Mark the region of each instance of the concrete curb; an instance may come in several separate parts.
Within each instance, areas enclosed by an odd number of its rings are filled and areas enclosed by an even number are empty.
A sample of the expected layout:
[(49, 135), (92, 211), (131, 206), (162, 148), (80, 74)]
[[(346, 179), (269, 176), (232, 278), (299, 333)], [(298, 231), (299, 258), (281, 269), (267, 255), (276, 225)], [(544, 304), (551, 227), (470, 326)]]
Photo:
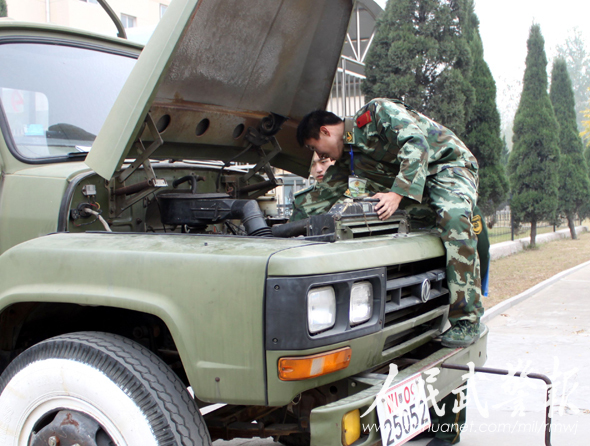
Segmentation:
[[(530, 244), (530, 237), (525, 237), (517, 240), (497, 243), (490, 246), (490, 257), (492, 261), (507, 256), (511, 255), (523, 250), (527, 246)], [(571, 236), (568, 228), (554, 232), (542, 234), (538, 234), (536, 238), (537, 244), (540, 244), (559, 239), (568, 238)], [(578, 234), (589, 231), (587, 226), (576, 226), (576, 233)]]
[(481, 318), (481, 322), (487, 322), (503, 312), (534, 295), (538, 292), (546, 288), (555, 283), (564, 277), (577, 271), (578, 270), (590, 265), (590, 261), (589, 261), (563, 271), (548, 279), (536, 285), (520, 294), (502, 302), (487, 310)]

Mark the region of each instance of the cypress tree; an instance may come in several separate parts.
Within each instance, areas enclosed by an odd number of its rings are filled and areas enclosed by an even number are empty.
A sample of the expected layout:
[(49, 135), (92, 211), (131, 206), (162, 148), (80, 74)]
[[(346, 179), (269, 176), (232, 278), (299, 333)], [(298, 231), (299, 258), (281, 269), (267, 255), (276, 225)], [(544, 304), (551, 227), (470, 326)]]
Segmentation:
[(377, 97), (398, 98), (455, 131), (458, 135), (464, 132), (465, 126), (474, 97), (473, 89), (468, 81), (471, 69), (471, 57), (467, 42), (463, 35), (461, 17), (464, 12), (461, 6), (462, 0), (397, 0), (388, 2), (384, 12), (377, 21), (374, 41), (367, 55), (365, 68), (366, 79), (363, 83), (363, 90), (368, 100)]
[(577, 130), (575, 103), (574, 95), (566, 61), (562, 58), (558, 58), (554, 62), (552, 71), (550, 97), (559, 127), (559, 146), (561, 155), (559, 173), (559, 201), (558, 210), (566, 216), (572, 239), (576, 239), (575, 225), (574, 220), (581, 207), (590, 200), (590, 184), (586, 162), (583, 152), (583, 144)]
[(544, 48), (544, 42), (539, 25), (535, 24), (531, 28), (527, 44), (528, 50), (521, 97), (514, 121), (513, 147), (509, 160), (510, 183), (513, 196), (511, 207), (513, 217), (517, 223), (531, 222), (531, 246), (535, 246), (537, 222), (544, 220), (552, 220), (556, 212), (558, 201), (558, 177), (559, 159), (558, 136), (559, 129), (547, 89), (547, 60)]
[(506, 172), (506, 170), (508, 165), (508, 161), (510, 153), (509, 148), (508, 150), (508, 145), (505, 134), (502, 137), (502, 143), (503, 145), (501, 157), (501, 162), (504, 167)]
[(574, 96), (576, 115), (578, 130), (582, 130), (583, 111), (585, 107), (590, 99), (590, 55), (586, 49), (586, 42), (580, 29), (574, 28), (571, 35), (566, 40), (564, 45), (558, 47), (558, 57), (563, 58), (566, 62)]
[[(588, 169), (588, 174), (590, 178), (590, 113), (590, 102), (587, 104), (588, 108), (582, 112), (584, 117), (582, 121), (582, 126), (583, 130), (581, 136), (588, 142), (586, 146), (584, 154)], [(590, 217), (590, 201), (583, 205), (579, 213), (580, 218), (585, 218)]]
[(6, 0), (0, 0), (0, 17), (7, 17), (7, 9)]
[(496, 85), (488, 65), (485, 61), (483, 55), (483, 46), (479, 31), (479, 21), (474, 11), (474, 0), (468, 0), (466, 4), (465, 31), (473, 59), (473, 67), (470, 82), (474, 89), (476, 99), (463, 136), (463, 140), (478, 160), (479, 166), (479, 192), (478, 205), (486, 216), (493, 215), (500, 204), (505, 200), (509, 188), (504, 166), (501, 160), (504, 144), (501, 138), (501, 120), (496, 105)]
[(581, 136), (587, 141), (586, 148), (586, 159), (590, 166), (590, 101), (586, 105), (586, 109), (582, 111), (583, 118), (581, 123), (582, 129)]

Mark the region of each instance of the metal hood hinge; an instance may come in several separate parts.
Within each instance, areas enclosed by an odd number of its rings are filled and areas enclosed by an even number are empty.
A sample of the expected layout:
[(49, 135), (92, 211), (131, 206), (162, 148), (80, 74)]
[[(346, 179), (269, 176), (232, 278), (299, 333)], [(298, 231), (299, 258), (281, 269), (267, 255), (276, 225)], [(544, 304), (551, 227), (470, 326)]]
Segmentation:
[[(271, 112), (268, 116), (264, 117), (260, 122), (257, 128), (249, 127), (244, 137), (247, 142), (246, 148), (230, 160), (226, 162), (219, 175), (221, 176), (224, 169), (242, 155), (251, 150), (255, 150), (259, 154), (259, 159), (255, 166), (250, 169), (246, 174), (238, 178), (235, 184), (236, 190), (234, 196), (244, 198), (256, 198), (275, 188), (279, 183), (275, 176), (272, 168), (270, 162), (275, 156), (281, 152), (281, 148), (275, 137), (276, 133), (281, 129), (282, 124), (290, 118)], [(248, 184), (248, 182), (255, 174), (265, 174), (268, 180), (253, 184)], [(273, 145), (273, 150), (267, 154), (262, 148), (262, 146), (269, 143)]]
[[(117, 216), (126, 209), (159, 189), (167, 186), (166, 180), (157, 178), (149, 159), (152, 154), (163, 144), (163, 140), (154, 122), (150, 113), (148, 113), (145, 119), (144, 125), (139, 133), (141, 136), (146, 125), (154, 141), (146, 149), (140, 135), (134, 144), (137, 152), (137, 157), (134, 162), (120, 172), (119, 176), (106, 183), (110, 193), (109, 208), (109, 216), (112, 218)], [(125, 181), (142, 166), (146, 179), (145, 181), (126, 186)]]

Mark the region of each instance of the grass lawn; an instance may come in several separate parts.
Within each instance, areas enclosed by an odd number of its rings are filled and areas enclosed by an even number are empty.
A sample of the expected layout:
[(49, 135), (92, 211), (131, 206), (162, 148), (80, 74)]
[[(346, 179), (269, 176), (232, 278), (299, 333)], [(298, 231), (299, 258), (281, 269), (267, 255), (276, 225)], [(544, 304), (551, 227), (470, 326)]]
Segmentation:
[[(490, 244), (498, 243), (512, 240), (511, 238), (510, 228), (495, 228), (489, 231), (489, 236)], [(553, 232), (553, 226), (544, 226), (537, 228), (537, 235), (546, 233)], [(515, 240), (518, 239), (528, 237), (530, 238), (530, 229), (526, 229), (521, 232), (516, 234), (515, 235)], [(558, 229), (556, 230), (567, 229), (567, 225), (556, 228)], [(499, 231), (501, 234), (494, 234), (494, 229)]]
[(590, 260), (590, 233), (578, 234), (578, 240), (564, 239), (538, 245), (536, 249), (526, 249), (516, 254), (496, 260), (491, 262), (490, 275), (489, 297), (484, 297), (484, 307), (488, 309), (500, 302), (516, 295), (547, 279), (560, 272)]

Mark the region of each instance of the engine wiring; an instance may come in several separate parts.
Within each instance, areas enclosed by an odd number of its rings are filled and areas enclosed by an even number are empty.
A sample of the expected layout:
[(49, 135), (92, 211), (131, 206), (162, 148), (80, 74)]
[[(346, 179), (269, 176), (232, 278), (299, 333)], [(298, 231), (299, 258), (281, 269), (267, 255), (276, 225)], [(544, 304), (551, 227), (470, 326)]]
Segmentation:
[[(79, 227), (90, 225), (98, 221), (103, 225), (104, 229), (108, 232), (112, 232), (112, 231), (106, 220), (102, 216), (102, 211), (99, 203), (93, 201), (93, 202), (86, 203), (91, 207), (84, 206), (84, 212), (95, 216), (95, 219), (89, 222), (83, 223), (78, 224), (74, 223), (74, 226)], [(92, 209), (93, 206), (97, 210)]]
[(105, 219), (103, 218), (101, 214), (103, 212), (96, 211), (92, 209), (88, 209), (85, 211), (96, 216), (95, 222), (97, 218), (101, 223), (107, 232), (112, 232), (112, 231)]

